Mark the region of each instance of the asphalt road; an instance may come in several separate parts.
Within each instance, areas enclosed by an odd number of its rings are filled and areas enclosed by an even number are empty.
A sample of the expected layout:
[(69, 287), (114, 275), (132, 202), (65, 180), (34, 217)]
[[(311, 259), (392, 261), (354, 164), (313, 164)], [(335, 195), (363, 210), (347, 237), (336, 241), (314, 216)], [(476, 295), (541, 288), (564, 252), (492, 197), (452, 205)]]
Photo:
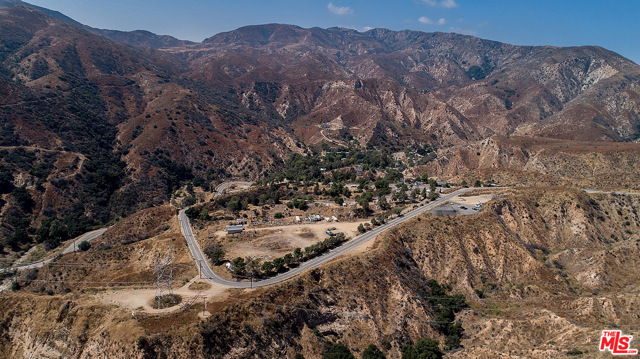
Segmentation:
[[(225, 193), (226, 189), (231, 186), (236, 185), (241, 185), (250, 186), (254, 183), (251, 182), (241, 181), (234, 181), (230, 182), (226, 182), (221, 184), (216, 188), (216, 192), (215, 197), (217, 197)], [(240, 190), (234, 190), (236, 191), (232, 191), (229, 193), (233, 192), (242, 191)]]
[[(218, 276), (213, 272), (199, 246), (193, 234), (188, 218), (185, 213), (186, 209), (181, 210), (179, 214), (179, 219), (182, 232), (193, 257), (201, 272), (203, 277), (214, 283), (233, 288), (244, 288), (268, 286), (291, 278), (309, 269), (317, 267), (330, 261), (350, 251), (364, 243), (369, 241), (381, 233), (395, 226), (407, 221), (448, 201), (452, 198), (477, 188), (464, 188), (443, 196), (437, 200), (413, 210), (382, 225), (345, 243), (341, 246), (334, 249), (328, 252), (323, 255), (302, 263), (297, 267), (286, 272), (270, 278), (258, 281), (248, 282), (229, 281)], [(220, 188), (222, 185), (217, 190), (216, 196), (221, 193)], [(237, 182), (230, 182), (226, 187)]]
[(609, 194), (614, 193), (622, 195), (640, 195), (640, 193), (628, 192), (624, 192), (608, 191), (604, 191), (588, 189), (585, 189), (583, 190), (587, 193), (598, 194)]
[[(106, 227), (86, 233), (74, 239), (72, 243), (59, 254), (61, 255), (68, 254), (73, 252), (82, 241), (86, 241), (88, 242), (97, 238), (103, 234), (109, 227)], [(53, 261), (56, 256), (53, 256), (46, 259), (36, 262), (18, 266), (14, 267), (7, 268), (0, 270), (0, 273), (12, 270), (25, 270), (37, 268), (41, 267)]]

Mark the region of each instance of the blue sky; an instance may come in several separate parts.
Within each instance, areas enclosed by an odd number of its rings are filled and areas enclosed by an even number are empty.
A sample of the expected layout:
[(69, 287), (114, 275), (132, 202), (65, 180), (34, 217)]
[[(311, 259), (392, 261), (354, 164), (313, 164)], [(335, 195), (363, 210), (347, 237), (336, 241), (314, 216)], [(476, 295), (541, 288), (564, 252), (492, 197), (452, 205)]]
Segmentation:
[(200, 41), (217, 33), (232, 30), (242, 26), (269, 23), (285, 23), (308, 27), (318, 26), (324, 28), (338, 26), (354, 28), (361, 31), (371, 28), (382, 27), (394, 30), (408, 29), (429, 32), (455, 32), (518, 45), (543, 45), (566, 46), (597, 45), (616, 52), (640, 64), (640, 0), (536, 0), (402, 0), (390, 1), (368, 0), (240, 0), (230, 1), (208, 0), (27, 0), (27, 2), (61, 12), (83, 23), (94, 27), (121, 30), (141, 29), (194, 41)]

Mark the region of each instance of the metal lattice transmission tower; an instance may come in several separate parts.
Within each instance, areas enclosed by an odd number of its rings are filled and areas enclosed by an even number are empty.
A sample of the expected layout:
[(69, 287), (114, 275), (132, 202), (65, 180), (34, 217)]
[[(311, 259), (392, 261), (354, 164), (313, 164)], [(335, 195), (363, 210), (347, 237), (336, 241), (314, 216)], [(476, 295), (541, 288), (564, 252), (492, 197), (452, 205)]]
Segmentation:
[(173, 296), (172, 287), (173, 261), (173, 252), (172, 247), (170, 247), (166, 257), (162, 258), (158, 255), (155, 260), (155, 269), (154, 274), (156, 278), (157, 286), (156, 295), (156, 299), (158, 302), (158, 309), (160, 309), (162, 299), (168, 296)]

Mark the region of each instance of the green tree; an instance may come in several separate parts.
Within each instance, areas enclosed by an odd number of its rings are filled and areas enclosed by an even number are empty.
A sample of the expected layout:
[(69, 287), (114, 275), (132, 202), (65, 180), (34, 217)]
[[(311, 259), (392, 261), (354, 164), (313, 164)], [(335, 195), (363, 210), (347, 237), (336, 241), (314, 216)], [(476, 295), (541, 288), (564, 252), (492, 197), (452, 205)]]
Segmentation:
[(202, 208), (200, 212), (199, 218), (204, 221), (204, 220), (208, 220), (211, 218), (209, 214), (208, 210), (206, 207), (202, 207)]
[(389, 188), (389, 181), (384, 179), (379, 179), (374, 182), (374, 185), (376, 189), (382, 189)]
[(252, 278), (257, 276), (260, 274), (260, 270), (261, 268), (260, 263), (258, 259), (254, 259), (248, 258), (245, 260), (246, 266), (245, 264), (245, 269), (248, 275), (252, 277)]
[(439, 359), (443, 358), (443, 354), (439, 347), (439, 343), (437, 341), (427, 338), (420, 338), (414, 347), (410, 345), (403, 347), (402, 352), (402, 359)]
[(479, 66), (475, 65), (472, 65), (466, 72), (467, 76), (471, 78), (471, 79), (478, 80), (483, 79), (487, 76), (483, 68)]
[(345, 344), (328, 342), (326, 345), (326, 349), (325, 353), (323, 357), (325, 359), (355, 359), (355, 358), (349, 349)]
[(421, 177), (421, 182), (426, 183), (430, 182), (429, 181), (429, 177), (427, 173), (424, 173)]
[(11, 193), (17, 204), (24, 213), (31, 213), (35, 204), (30, 194), (24, 186), (15, 188)]
[(369, 203), (369, 201), (364, 198), (363, 198), (358, 202), (365, 213), (367, 213), (371, 211)]
[(378, 203), (381, 209), (383, 210), (387, 210), (391, 208), (391, 207), (389, 204), (386, 199), (386, 196), (381, 196), (379, 197), (379, 201)]
[(242, 257), (238, 257), (234, 259), (231, 261), (233, 273), (236, 275), (243, 275), (245, 272), (245, 268), (246, 264), (244, 259)]
[(339, 197), (335, 197), (334, 200), (335, 203), (341, 206), (342, 204), (343, 206), (344, 200), (343, 198), (338, 196)]
[(293, 263), (294, 259), (293, 255), (291, 253), (287, 253), (283, 258), (284, 261), (287, 266), (289, 266)]
[(55, 248), (59, 245), (61, 241), (68, 239), (68, 233), (67, 228), (62, 221), (56, 218), (43, 220), (41, 225), (36, 232), (36, 236), (35, 238), (38, 243), (45, 243), (47, 247), (51, 248)]
[(0, 164), (0, 194), (9, 193), (13, 190), (14, 186), (13, 187), (13, 182), (14, 178), (12, 173), (10, 169)]
[(268, 275), (273, 271), (274, 267), (273, 262), (269, 261), (264, 261), (261, 268), (263, 272)]
[(443, 358), (443, 354), (439, 347), (438, 341), (432, 339), (426, 338), (422, 338), (417, 342), (415, 346), (417, 354), (419, 359), (438, 359)]
[(392, 169), (393, 170), (388, 171), (386, 175), (385, 176), (385, 180), (387, 180), (393, 182), (399, 181), (403, 179), (404, 175), (400, 172)]
[(430, 188), (431, 192), (434, 192), (436, 189), (437, 185), (437, 181), (434, 179), (429, 179), (428, 183), (429, 183)]
[(394, 195), (396, 196), (394, 196), (397, 202), (404, 203), (408, 198), (408, 196), (405, 190), (401, 190)]
[(228, 209), (233, 212), (239, 211), (242, 207), (241, 199), (236, 196), (233, 196), (230, 200), (228, 204)]
[(92, 246), (87, 241), (83, 241), (78, 244), (78, 249), (83, 252), (88, 250)]
[(449, 325), (447, 329), (447, 334), (445, 338), (445, 348), (449, 350), (461, 347), (461, 338), (463, 334), (464, 330), (460, 322), (457, 322), (453, 325)]
[(364, 351), (362, 355), (362, 359), (385, 359), (385, 356), (383, 352), (374, 344), (370, 344)]
[(225, 252), (220, 245), (209, 245), (204, 249), (204, 253), (210, 258), (213, 265), (218, 265), (224, 257), (225, 256)]
[(285, 262), (284, 258), (280, 257), (273, 259), (273, 265), (276, 272), (280, 272), (283, 271), (285, 266)]

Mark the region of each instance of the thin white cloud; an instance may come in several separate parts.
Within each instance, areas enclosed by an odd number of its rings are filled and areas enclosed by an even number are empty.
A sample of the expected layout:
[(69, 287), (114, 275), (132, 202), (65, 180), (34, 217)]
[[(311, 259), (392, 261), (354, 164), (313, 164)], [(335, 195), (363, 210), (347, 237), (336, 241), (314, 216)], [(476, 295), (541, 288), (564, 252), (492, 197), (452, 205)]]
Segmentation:
[(361, 29), (365, 32), (373, 29), (374, 29), (373, 27), (366, 26)]
[(423, 24), (433, 24), (433, 21), (429, 18), (425, 16), (423, 16), (419, 18), (418, 21)]
[(337, 15), (346, 15), (351, 14), (353, 13), (353, 9), (347, 6), (342, 7), (338, 6), (336, 6), (332, 3), (330, 2), (327, 7), (330, 12)]
[(447, 8), (454, 8), (459, 6), (456, 2), (455, 0), (439, 0), (441, 1), (435, 0), (422, 0), (424, 3), (432, 7), (436, 7), (437, 6)]
[(418, 20), (420, 23), (428, 25), (432, 25), (434, 24), (442, 26), (442, 25), (446, 24), (447, 20), (445, 18), (441, 18), (436, 21), (434, 21), (431, 19), (425, 16), (423, 16), (418, 19)]
[(444, 0), (440, 2), (440, 6), (447, 8), (453, 8), (458, 7), (458, 4), (454, 1), (456, 0)]

